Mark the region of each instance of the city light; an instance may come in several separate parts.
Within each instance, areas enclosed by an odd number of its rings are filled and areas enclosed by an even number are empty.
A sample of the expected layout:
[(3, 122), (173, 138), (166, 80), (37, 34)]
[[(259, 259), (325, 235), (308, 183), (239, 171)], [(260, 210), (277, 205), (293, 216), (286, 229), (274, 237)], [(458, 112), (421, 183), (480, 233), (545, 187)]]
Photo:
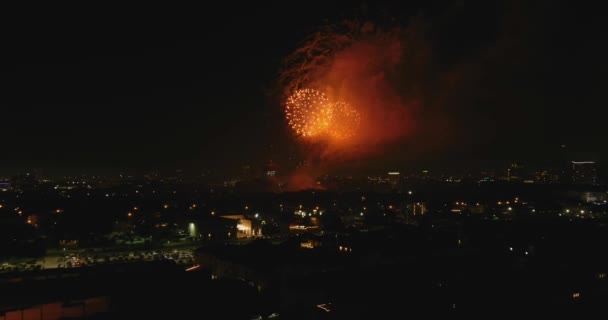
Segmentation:
[(300, 243), (300, 247), (302, 248), (309, 249), (314, 249), (314, 243), (313, 245), (312, 241), (308, 241)]
[(196, 236), (198, 233), (195, 223), (190, 222), (188, 225), (188, 232), (189, 236), (193, 237), (197, 237)]

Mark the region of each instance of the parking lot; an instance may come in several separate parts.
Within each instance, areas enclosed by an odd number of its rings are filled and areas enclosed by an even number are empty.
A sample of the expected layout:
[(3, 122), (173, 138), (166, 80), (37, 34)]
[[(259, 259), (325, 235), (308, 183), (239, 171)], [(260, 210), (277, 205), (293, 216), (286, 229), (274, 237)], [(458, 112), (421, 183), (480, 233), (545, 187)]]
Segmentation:
[(43, 258), (35, 259), (14, 259), (0, 263), (0, 272), (8, 272), (27, 271), (57, 268), (71, 268), (104, 264), (169, 260), (175, 261), (179, 265), (189, 266), (193, 264), (193, 253), (194, 247), (186, 247), (184, 248), (164, 248), (153, 250), (149, 249), (143, 250), (120, 250), (104, 249), (103, 251), (88, 249), (90, 250), (68, 250), (52, 253)]

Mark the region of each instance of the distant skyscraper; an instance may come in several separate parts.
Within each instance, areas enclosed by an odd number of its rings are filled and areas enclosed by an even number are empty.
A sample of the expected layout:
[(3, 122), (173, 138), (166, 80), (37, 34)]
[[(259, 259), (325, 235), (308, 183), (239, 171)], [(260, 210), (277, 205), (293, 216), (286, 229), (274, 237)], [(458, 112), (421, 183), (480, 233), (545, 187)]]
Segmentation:
[(596, 163), (593, 161), (571, 161), (571, 173), (572, 183), (576, 184), (593, 185), (597, 184), (597, 176)]

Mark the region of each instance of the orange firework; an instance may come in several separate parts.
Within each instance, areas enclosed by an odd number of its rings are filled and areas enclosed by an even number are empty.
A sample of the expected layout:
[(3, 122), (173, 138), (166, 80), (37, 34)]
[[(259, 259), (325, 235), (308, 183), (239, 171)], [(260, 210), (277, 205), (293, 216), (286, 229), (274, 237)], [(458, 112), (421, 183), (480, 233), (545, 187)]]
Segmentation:
[(308, 139), (343, 140), (352, 137), (356, 131), (360, 121), (359, 113), (347, 103), (342, 101), (333, 102), (328, 99), (323, 92), (313, 89), (300, 89), (288, 97), (286, 104), (286, 116), (289, 124), (296, 134)]
[(298, 135), (309, 138), (323, 135), (331, 124), (332, 112), (330, 104), (325, 94), (317, 90), (311, 89), (300, 89), (288, 97), (286, 104), (286, 115), (289, 125)]

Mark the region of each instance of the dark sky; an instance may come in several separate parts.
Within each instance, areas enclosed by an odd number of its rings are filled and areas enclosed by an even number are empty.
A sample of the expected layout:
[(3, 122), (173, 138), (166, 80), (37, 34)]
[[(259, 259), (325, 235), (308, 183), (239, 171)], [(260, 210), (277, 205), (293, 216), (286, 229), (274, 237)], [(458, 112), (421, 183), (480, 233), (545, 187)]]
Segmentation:
[(109, 173), (127, 170), (174, 169), (231, 171), (246, 163), (257, 165), (270, 159), (288, 164), (288, 157), (297, 157), (298, 147), (286, 128), (278, 102), (271, 93), (282, 60), (304, 37), (326, 21), (333, 22), (356, 14), (383, 19), (389, 14), (406, 24), (414, 14), (431, 25), (424, 36), (432, 54), (429, 73), (458, 82), (448, 90), (436, 81), (420, 81), (426, 92), (435, 92), (449, 101), (428, 108), (428, 113), (439, 112), (449, 118), (449, 131), (436, 133), (454, 137), (428, 151), (411, 141), (401, 141), (390, 147), (395, 152), (368, 160), (376, 167), (431, 163), (436, 166), (483, 166), (488, 162), (508, 160), (549, 161), (558, 157), (561, 145), (586, 157), (608, 160), (604, 112), (607, 81), (606, 23), (600, 9), (574, 2), (540, 1), (530, 4), (526, 1), (505, 2), (467, 1), (441, 2), (414, 1), (404, 5), (385, 3), (368, 6), (306, 2), (302, 4), (284, 2), (242, 5), (230, 2), (202, 8), (168, 7), (79, 7), (18, 8), (4, 11), (3, 23), (0, 108), (2, 125), (0, 175), (39, 168), (49, 173)]

